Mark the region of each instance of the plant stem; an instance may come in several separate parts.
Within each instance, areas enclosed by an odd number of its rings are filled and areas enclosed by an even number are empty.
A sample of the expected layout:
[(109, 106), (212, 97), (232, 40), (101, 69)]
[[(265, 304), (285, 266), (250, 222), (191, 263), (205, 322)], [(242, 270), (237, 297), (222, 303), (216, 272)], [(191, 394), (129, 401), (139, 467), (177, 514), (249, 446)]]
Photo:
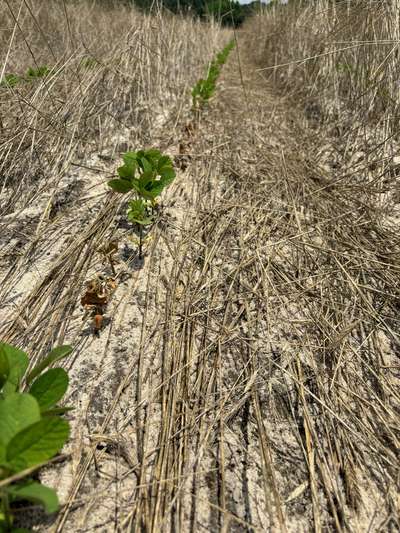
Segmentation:
[(143, 234), (143, 230), (142, 225), (139, 225), (139, 259), (142, 259), (142, 248)]
[(116, 276), (116, 272), (114, 266), (113, 260), (110, 254), (108, 257), (111, 269), (114, 276)]
[(0, 493), (1, 503), (1, 508), (4, 516), (6, 528), (7, 531), (12, 529), (11, 528), (12, 524), (11, 520), (9, 502), (8, 494), (4, 491)]

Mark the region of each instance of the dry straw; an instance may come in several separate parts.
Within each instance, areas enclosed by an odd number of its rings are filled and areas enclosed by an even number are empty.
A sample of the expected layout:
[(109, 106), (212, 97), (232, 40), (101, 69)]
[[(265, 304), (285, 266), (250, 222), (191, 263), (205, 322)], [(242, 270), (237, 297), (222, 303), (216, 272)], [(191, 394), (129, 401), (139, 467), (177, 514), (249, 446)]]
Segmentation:
[[(81, 334), (76, 306), (80, 284), (93, 266), (93, 251), (119, 217), (118, 199), (92, 200), (93, 190), (84, 192), (79, 215), (61, 210), (52, 220), (44, 209), (32, 227), (17, 225), (19, 206), (56, 193), (64, 169), (77, 162), (76, 151), (110, 145), (124, 123), (129, 129), (128, 143), (162, 141), (167, 147), (190, 106), (190, 89), (212, 52), (226, 43), (226, 35), (211, 27), (183, 19), (144, 16), (124, 10), (114, 16), (99, 10), (87, 30), (85, 51), (78, 47), (84, 35), (77, 30), (92, 4), (74, 5), (59, 3), (65, 45), (55, 73), (35, 86), (25, 86), (0, 95), (11, 115), (3, 131), (3, 174), (9, 181), (3, 206), (4, 225), (25, 245), (11, 259), (1, 287), (3, 301), (9, 302), (10, 316), (1, 324), (2, 337), (41, 348), (68, 335), (76, 338), (76, 357), (70, 364), (77, 409), (71, 467), (66, 466), (53, 482), (68, 489), (62, 511), (52, 531), (95, 528), (126, 531), (389, 531), (398, 529), (399, 349), (398, 329), (400, 253), (397, 173), (392, 151), (396, 149), (397, 57), (394, 2), (361, 3), (315, 1), (262, 11), (239, 32), (238, 44), (222, 74), (218, 96), (203, 117), (191, 145), (189, 166), (174, 182), (165, 201), (169, 211), (156, 227), (143, 270), (135, 271), (118, 291), (111, 325), (95, 343)], [(68, 222), (73, 229), (52, 264), (44, 263), (43, 278), (21, 296), (12, 289), (30, 265), (64, 235)], [(14, 66), (11, 52), (25, 46), (16, 31), (8, 61), (18, 73), (31, 63), (24, 51)], [(109, 164), (83, 159), (81, 164), (92, 168), (91, 186), (102, 181)], [(112, 34), (113, 49), (96, 53), (98, 27)], [(172, 120), (156, 129), (159, 105), (172, 107)], [(77, 66), (83, 56), (92, 55), (100, 62), (83, 73)], [(43, 31), (48, 16), (35, 1)], [(22, 108), (28, 119), (14, 126)], [(72, 127), (61, 122), (71, 112)], [(11, 18), (6, 43), (10, 42), (13, 26)], [(66, 74), (71, 63), (75, 77)], [(33, 49), (38, 32), (29, 41)], [(371, 74), (376, 83), (365, 84)]]

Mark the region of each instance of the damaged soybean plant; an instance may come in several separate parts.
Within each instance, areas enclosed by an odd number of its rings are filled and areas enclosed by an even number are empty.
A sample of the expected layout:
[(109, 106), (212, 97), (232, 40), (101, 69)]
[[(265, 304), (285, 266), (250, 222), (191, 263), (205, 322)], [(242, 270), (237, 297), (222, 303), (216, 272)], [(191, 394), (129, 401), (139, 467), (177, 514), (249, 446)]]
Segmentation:
[(56, 492), (51, 488), (42, 485), (35, 475), (36, 471), (56, 455), (64, 445), (69, 435), (69, 423), (60, 416), (71, 409), (57, 405), (66, 392), (69, 381), (66, 371), (61, 368), (47, 368), (52, 364), (70, 354), (73, 349), (69, 346), (61, 346), (54, 349), (28, 373), (29, 359), (26, 353), (11, 345), (0, 342), (0, 533), (13, 532), (27, 532), (27, 529), (15, 527), (15, 506), (18, 502), (26, 501), (41, 505), (48, 514), (58, 510), (59, 505)]
[(127, 213), (128, 220), (133, 223), (136, 230), (139, 236), (139, 258), (142, 258), (142, 252), (144, 228), (148, 227), (155, 221), (157, 208), (157, 198), (168, 185), (174, 180), (176, 176), (171, 158), (163, 154), (158, 149), (151, 149), (134, 152), (128, 152), (123, 155), (124, 165), (117, 169), (119, 177), (111, 180), (107, 183), (114, 191), (122, 194), (133, 193), (134, 197), (129, 201)]

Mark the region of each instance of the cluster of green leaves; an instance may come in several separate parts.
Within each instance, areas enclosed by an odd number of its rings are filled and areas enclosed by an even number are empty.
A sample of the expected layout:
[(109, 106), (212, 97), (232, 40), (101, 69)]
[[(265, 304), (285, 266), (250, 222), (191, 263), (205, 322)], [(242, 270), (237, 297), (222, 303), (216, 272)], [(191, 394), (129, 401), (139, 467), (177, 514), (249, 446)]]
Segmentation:
[(235, 44), (234, 40), (231, 40), (223, 49), (223, 50), (218, 53), (215, 61), (218, 65), (222, 66), (226, 61), (229, 55), (229, 54), (233, 49), (235, 45)]
[[(0, 87), (13, 87), (23, 82), (31, 82), (45, 77), (49, 75), (51, 69), (45, 65), (37, 68), (29, 68), (25, 75), (20, 76), (16, 74), (10, 73), (5, 74), (1, 83), (0, 82)], [(99, 63), (95, 58), (89, 56), (82, 59), (80, 63), (80, 67), (88, 69), (93, 68)]]
[(22, 82), (27, 82), (46, 77), (50, 73), (50, 69), (46, 66), (41, 66), (37, 68), (29, 68), (24, 76), (20, 76), (11, 73), (5, 74), (4, 78), (0, 84), (0, 86), (7, 87), (13, 87), (18, 84)]
[(154, 210), (157, 198), (162, 192), (175, 178), (175, 173), (172, 161), (170, 157), (162, 154), (159, 150), (152, 149), (133, 152), (128, 152), (123, 155), (124, 165), (117, 169), (119, 177), (111, 180), (107, 183), (113, 190), (119, 193), (125, 193), (134, 192), (136, 198), (130, 201), (127, 215), (130, 221), (141, 226), (150, 225), (154, 219)]
[(222, 66), (224, 65), (230, 52), (233, 48), (235, 44), (233, 40), (225, 46), (223, 50), (218, 53), (213, 61), (209, 65), (206, 79), (200, 79), (195, 85), (192, 90), (192, 94), (193, 108), (197, 109), (204, 106), (214, 94), (216, 89), (216, 83), (221, 71)]
[(60, 417), (69, 409), (56, 406), (67, 390), (69, 380), (66, 371), (61, 368), (47, 368), (72, 352), (71, 346), (61, 346), (54, 349), (28, 373), (29, 359), (26, 353), (16, 347), (0, 342), (0, 532), (22, 532), (27, 530), (13, 527), (14, 519), (12, 509), (14, 503), (21, 500), (30, 501), (43, 506), (46, 512), (51, 513), (58, 509), (58, 498), (54, 490), (33, 479), (32, 474), (61, 450), (69, 435), (69, 423)]
[(10, 73), (4, 75), (4, 78), (0, 84), (0, 86), (7, 86), (12, 87), (18, 84), (21, 80), (22, 79), (18, 76), (14, 74)]
[(26, 79), (29, 80), (34, 80), (40, 78), (46, 77), (50, 72), (50, 69), (46, 66), (42, 66), (35, 69), (36, 68), (29, 68), (26, 75)]

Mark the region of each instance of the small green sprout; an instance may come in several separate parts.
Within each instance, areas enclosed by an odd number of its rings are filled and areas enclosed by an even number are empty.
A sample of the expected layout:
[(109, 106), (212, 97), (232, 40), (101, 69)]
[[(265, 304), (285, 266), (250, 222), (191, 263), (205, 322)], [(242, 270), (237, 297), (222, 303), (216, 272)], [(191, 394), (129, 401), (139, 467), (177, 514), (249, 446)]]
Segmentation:
[(37, 68), (29, 68), (26, 75), (26, 79), (28, 80), (32, 80), (45, 77), (50, 73), (50, 69), (46, 66), (41, 66)]
[(21, 80), (22, 79), (18, 76), (14, 74), (10, 73), (6, 74), (5, 74), (4, 78), (1, 83), (0, 86), (9, 87), (13, 87), (18, 84)]
[(151, 224), (154, 220), (154, 216), (151, 212), (151, 207), (143, 199), (139, 198), (129, 202), (129, 208), (127, 212), (128, 219), (130, 222), (145, 226)]
[(128, 219), (138, 227), (140, 243), (139, 246), (139, 257), (142, 258), (143, 227), (151, 225), (154, 222), (157, 202), (157, 198), (168, 185), (174, 180), (176, 176), (171, 158), (154, 149), (136, 151), (123, 154), (124, 165), (117, 169), (119, 177), (111, 180), (107, 183), (114, 191), (123, 194), (132, 192), (135, 194), (135, 198), (129, 202), (129, 207), (127, 213)]
[(0, 82), (0, 87), (13, 87), (22, 82), (29, 82), (46, 76), (50, 73), (50, 69), (46, 66), (42, 66), (37, 68), (29, 68), (25, 76), (19, 76), (15, 74), (9, 73), (5, 75), (1, 83)]
[(46, 463), (60, 451), (69, 436), (69, 423), (58, 416), (70, 409), (56, 406), (68, 388), (68, 376), (63, 368), (46, 368), (71, 353), (72, 348), (68, 346), (61, 346), (51, 351), (45, 359), (28, 372), (29, 360), (27, 354), (14, 346), (0, 342), (0, 532), (19, 531), (13, 528), (14, 517), (12, 508), (15, 502), (22, 500), (42, 505), (47, 513), (52, 513), (58, 510), (58, 500), (56, 491), (31, 478), (33, 472)]

